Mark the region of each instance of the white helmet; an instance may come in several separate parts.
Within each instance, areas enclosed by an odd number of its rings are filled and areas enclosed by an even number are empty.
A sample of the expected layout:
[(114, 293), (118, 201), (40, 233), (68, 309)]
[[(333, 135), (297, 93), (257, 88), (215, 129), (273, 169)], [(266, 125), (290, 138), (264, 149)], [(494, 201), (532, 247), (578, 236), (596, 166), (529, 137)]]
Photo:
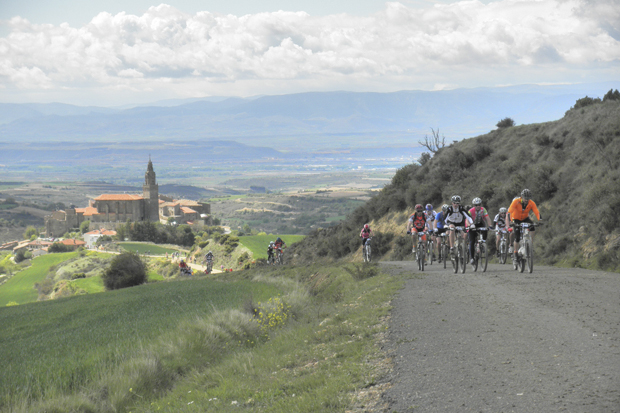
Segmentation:
[(477, 197), (473, 199), (472, 204), (475, 206), (481, 206), (482, 202), (482, 200), (478, 197)]

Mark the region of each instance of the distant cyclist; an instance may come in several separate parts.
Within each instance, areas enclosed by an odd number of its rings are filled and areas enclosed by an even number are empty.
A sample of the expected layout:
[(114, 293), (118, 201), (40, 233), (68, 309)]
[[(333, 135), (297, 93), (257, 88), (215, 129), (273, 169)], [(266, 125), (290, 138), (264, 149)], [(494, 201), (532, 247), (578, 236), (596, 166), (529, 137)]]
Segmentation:
[[(521, 193), (521, 197), (515, 198), (508, 209), (507, 214), (508, 217), (507, 222), (511, 222), (515, 225), (514, 230), (513, 259), (516, 259), (516, 254), (518, 250), (518, 244), (521, 239), (521, 228), (519, 224), (526, 222), (527, 223), (533, 223), (529, 216), (530, 210), (534, 213), (538, 221), (541, 222), (541, 217), (538, 209), (535, 203), (531, 198), (531, 191), (528, 189), (524, 189)], [(535, 232), (535, 228), (534, 227), (530, 229), (530, 236), (533, 244)]]
[(271, 264), (272, 263), (274, 262), (274, 250), (275, 244), (274, 246), (274, 241), (271, 241), (268, 246), (267, 251), (268, 257), (267, 262)]
[(444, 234), (447, 230), (445, 223), (446, 213), (449, 207), (447, 204), (444, 204), (441, 211), (435, 215), (435, 219), (433, 223), (433, 230), (435, 237), (437, 249), (439, 253), (439, 257), (438, 262), (440, 262), (445, 258), (440, 255), (443, 253), (440, 248), (441, 240), (440, 235)]
[(362, 238), (362, 249), (363, 249), (368, 239), (370, 238), (372, 231), (369, 226), (369, 224), (365, 224), (362, 229), (360, 233), (360, 237)]
[[(426, 214), (424, 212), (424, 207), (420, 204), (415, 205), (415, 211), (409, 218), (407, 225), (407, 234), (411, 233), (413, 242), (412, 252), (415, 253), (416, 251), (417, 235), (420, 232), (424, 233), (424, 232), (429, 230), (426, 218)], [(426, 242), (426, 235), (423, 235), (422, 239)]]
[[(472, 202), (473, 206), (469, 211), (470, 214), (474, 223), (473, 227), (470, 227), (469, 248), (471, 258), (469, 263), (474, 264), (474, 255), (475, 244), (477, 239), (476, 234), (478, 232), (477, 228), (490, 228), (492, 225), (490, 218), (486, 209), (482, 205), (482, 201), (479, 197), (475, 197)], [(484, 241), (486, 241), (488, 233), (483, 230), (482, 234)]]
[(503, 207), (499, 209), (499, 213), (495, 216), (494, 221), (494, 226), (496, 233), (496, 244), (497, 256), (499, 257), (500, 253), (499, 249), (500, 242), (503, 234), (507, 232), (507, 227), (506, 216), (507, 208)]

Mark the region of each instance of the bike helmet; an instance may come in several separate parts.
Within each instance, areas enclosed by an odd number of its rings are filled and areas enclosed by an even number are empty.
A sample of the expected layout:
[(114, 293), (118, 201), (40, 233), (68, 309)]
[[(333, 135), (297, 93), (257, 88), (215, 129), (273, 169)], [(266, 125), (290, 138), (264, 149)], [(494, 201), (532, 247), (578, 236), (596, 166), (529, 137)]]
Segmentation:
[(525, 201), (529, 201), (531, 198), (531, 191), (528, 189), (524, 189), (521, 193), (521, 198)]
[(453, 203), (460, 204), (461, 202), (461, 197), (457, 195), (453, 196), (452, 196), (451, 200)]
[(426, 210), (429, 211), (433, 210), (433, 208), (432, 203), (431, 205), (430, 203), (426, 205)]
[(447, 211), (449, 207), (449, 205), (445, 204), (442, 207), (442, 212), (445, 212), (443, 213), (447, 212)]
[(276, 242), (282, 242), (281, 238), (279, 236), (276, 240)]
[(472, 204), (475, 206), (481, 206), (482, 202), (482, 200), (478, 197), (477, 197), (473, 199)]
[(207, 252), (210, 254), (212, 254), (212, 251)]
[(415, 209), (418, 212), (422, 212), (424, 208), (423, 207), (421, 204), (416, 204)]
[(507, 209), (505, 207), (501, 207), (503, 208), (500, 208), (499, 212), (500, 214), (504, 214), (507, 213)]
[(369, 229), (369, 225), (367, 224), (365, 224), (364, 227), (364, 229)]

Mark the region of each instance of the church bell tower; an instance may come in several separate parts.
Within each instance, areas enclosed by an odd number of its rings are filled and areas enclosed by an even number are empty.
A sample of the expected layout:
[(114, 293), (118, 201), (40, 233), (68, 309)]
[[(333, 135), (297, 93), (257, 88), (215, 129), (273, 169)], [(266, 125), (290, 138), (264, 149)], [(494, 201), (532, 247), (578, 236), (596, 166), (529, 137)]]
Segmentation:
[(145, 182), (143, 186), (143, 197), (145, 200), (145, 208), (144, 215), (146, 221), (159, 222), (159, 209), (158, 186), (156, 182), (156, 177), (151, 160), (149, 155), (149, 160), (146, 173), (145, 174)]

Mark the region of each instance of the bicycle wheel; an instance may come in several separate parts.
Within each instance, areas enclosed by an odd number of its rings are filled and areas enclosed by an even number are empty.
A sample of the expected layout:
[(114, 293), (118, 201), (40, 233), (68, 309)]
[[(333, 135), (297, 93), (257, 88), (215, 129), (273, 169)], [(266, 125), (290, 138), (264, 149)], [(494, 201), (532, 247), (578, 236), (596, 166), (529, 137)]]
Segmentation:
[(458, 252), (459, 258), (459, 264), (461, 272), (463, 275), (466, 271), (467, 261), (467, 256), (466, 249), (463, 244), (460, 244), (458, 248), (459, 248)]
[(518, 264), (520, 273), (523, 273), (525, 269), (527, 259), (526, 258), (526, 257), (520, 254), (519, 254), (518, 258), (519, 262)]
[(478, 261), (479, 257), (478, 252), (478, 246), (476, 246), (476, 248), (474, 251), (474, 256), (472, 257), (474, 261), (474, 262), (472, 265), (473, 271), (476, 272), (478, 268)]
[(528, 240), (525, 245), (526, 249), (526, 254), (528, 270), (529, 273), (532, 273), (534, 264), (533, 263), (533, 248), (531, 242), (531, 240)]
[(447, 261), (450, 254), (450, 250), (448, 246), (444, 244), (443, 248), (443, 252), (442, 252), (444, 268), (445, 270), (447, 267)]
[(506, 242), (503, 239), (500, 243), (500, 253), (499, 260), (500, 264), (505, 264), (507, 260), (507, 250), (508, 250)]
[(426, 246), (422, 244), (419, 244), (418, 247), (418, 251), (420, 251), (420, 255), (419, 268), (421, 271), (424, 271), (425, 262), (426, 256), (425, 258)]
[(367, 255), (366, 253), (367, 258), (367, 262), (371, 262), (371, 249), (370, 245), (367, 245)]
[(487, 247), (486, 243), (482, 243), (480, 246), (480, 255), (479, 260), (480, 258), (480, 264), (482, 271), (482, 272), (486, 272), (488, 264), (488, 254)]

